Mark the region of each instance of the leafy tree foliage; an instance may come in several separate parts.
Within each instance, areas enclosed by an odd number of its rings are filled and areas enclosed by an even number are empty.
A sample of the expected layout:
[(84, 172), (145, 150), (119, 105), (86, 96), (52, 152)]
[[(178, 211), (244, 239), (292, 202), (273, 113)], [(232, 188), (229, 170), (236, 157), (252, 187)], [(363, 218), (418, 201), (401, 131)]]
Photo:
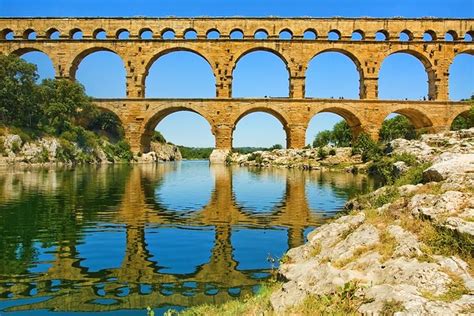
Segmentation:
[(322, 147), (327, 145), (332, 144), (338, 147), (347, 147), (351, 145), (352, 139), (352, 132), (347, 122), (343, 120), (335, 124), (332, 130), (326, 130), (318, 133), (315, 138), (313, 142), (313, 147)]
[(390, 119), (385, 120), (382, 125), (379, 136), (382, 142), (389, 142), (395, 139), (400, 138), (411, 139), (415, 139), (417, 135), (415, 128), (411, 123), (406, 117), (401, 115), (398, 115)]
[(166, 143), (166, 139), (165, 138), (160, 132), (155, 130), (153, 133), (152, 138), (151, 137), (152, 142)]
[[(68, 141), (77, 143), (84, 148), (93, 148), (97, 145), (98, 139), (97, 132), (102, 131), (107, 135), (116, 135), (118, 141), (123, 135), (119, 119), (112, 113), (99, 111), (92, 103), (91, 98), (86, 95), (83, 86), (76, 82), (68, 80), (61, 80), (51, 79), (43, 80), (41, 84), (36, 83), (38, 76), (36, 66), (25, 61), (14, 55), (6, 56), (0, 53), (0, 124), (16, 127), (21, 130), (30, 132), (35, 135), (43, 133), (60, 137)], [(126, 146), (120, 146), (124, 151)]]
[(474, 127), (474, 102), (473, 104), (468, 112), (460, 115), (454, 120), (451, 126), (451, 130), (455, 130), (468, 129)]

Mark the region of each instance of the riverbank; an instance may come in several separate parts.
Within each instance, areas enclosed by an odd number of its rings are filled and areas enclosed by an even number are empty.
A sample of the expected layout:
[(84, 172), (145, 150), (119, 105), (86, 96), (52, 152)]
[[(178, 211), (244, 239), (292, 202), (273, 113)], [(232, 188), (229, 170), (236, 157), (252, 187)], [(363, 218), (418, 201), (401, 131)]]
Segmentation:
[(367, 164), (363, 162), (360, 154), (353, 154), (352, 148), (348, 147), (340, 148), (336, 148), (327, 146), (322, 148), (294, 149), (277, 149), (269, 151), (257, 151), (245, 154), (237, 153), (232, 153), (228, 155), (227, 163), (243, 166), (293, 168), (306, 170), (345, 169), (349, 171), (354, 169), (361, 170), (366, 169)]
[(4, 166), (13, 165), (18, 166), (41, 165), (61, 165), (84, 164), (102, 164), (125, 163), (149, 163), (163, 161), (177, 161), (183, 159), (178, 147), (174, 145), (165, 143), (151, 142), (151, 152), (135, 156), (131, 153), (128, 144), (123, 141), (113, 143), (98, 137), (94, 138), (93, 141), (88, 141), (82, 144), (65, 139), (46, 135), (44, 136), (33, 138), (25, 133), (21, 132), (17, 134), (5, 129), (0, 132), (0, 166)]
[(277, 273), (279, 281), (265, 287), (260, 295), (226, 303), (220, 306), (199, 306), (183, 312), (184, 315), (203, 315), (208, 314), (235, 315), (239, 314), (252, 315), (316, 314), (321, 313), (404, 315), (435, 315), (471, 314), (474, 309), (474, 160), (474, 129), (423, 136), (419, 141), (396, 140), (391, 142), (389, 148), (392, 158), (405, 157), (399, 161), (390, 161), (390, 174), (395, 168), (399, 173), (387, 185), (369, 194), (361, 196), (347, 202), (341, 216), (311, 232), (305, 245), (289, 250), (282, 259)]

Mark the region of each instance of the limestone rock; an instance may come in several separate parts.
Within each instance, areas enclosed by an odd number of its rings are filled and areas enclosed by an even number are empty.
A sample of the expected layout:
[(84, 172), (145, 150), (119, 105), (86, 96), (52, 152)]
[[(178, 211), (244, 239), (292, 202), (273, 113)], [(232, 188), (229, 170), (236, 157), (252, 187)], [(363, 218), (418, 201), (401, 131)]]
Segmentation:
[(462, 154), (444, 153), (436, 160), (432, 166), (423, 172), (423, 179), (425, 182), (436, 181), (438, 182), (446, 179), (450, 176), (455, 174), (474, 173), (474, 154)]

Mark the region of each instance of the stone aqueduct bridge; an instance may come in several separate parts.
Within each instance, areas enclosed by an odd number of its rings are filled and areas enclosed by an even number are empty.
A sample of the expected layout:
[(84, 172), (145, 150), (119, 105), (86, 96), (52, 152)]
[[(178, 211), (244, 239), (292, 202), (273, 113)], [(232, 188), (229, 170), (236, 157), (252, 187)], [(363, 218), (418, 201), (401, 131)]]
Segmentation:
[[(320, 112), (331, 112), (341, 115), (349, 124), (355, 136), (363, 130), (375, 138), (387, 114), (394, 112), (407, 116), (416, 127), (434, 131), (448, 129), (455, 117), (467, 111), (469, 104), (449, 101), (449, 67), (459, 53), (474, 54), (474, 42), (464, 42), (464, 35), (474, 36), (474, 19), (381, 19), (361, 18), (357, 19), (337, 18), (324, 19), (306, 18), (119, 18), (0, 18), (0, 53), (21, 55), (31, 51), (42, 51), (50, 57), (54, 65), (57, 77), (74, 79), (81, 60), (95, 51), (113, 51), (122, 58), (127, 72), (126, 87), (127, 99), (95, 99), (97, 105), (118, 115), (124, 125), (126, 136), (135, 152), (146, 152), (149, 148), (150, 136), (157, 123), (170, 113), (183, 110), (193, 111), (203, 116), (209, 123), (216, 140), (216, 149), (226, 151), (232, 147), (232, 133), (238, 121), (247, 114), (258, 111), (270, 113), (280, 120), (287, 134), (287, 147), (300, 148), (305, 145), (305, 132), (311, 117)], [(145, 99), (145, 79), (153, 62), (162, 56), (173, 51), (191, 51), (203, 57), (209, 64), (214, 72), (216, 84), (216, 99)], [(289, 75), (289, 98), (240, 99), (232, 98), (232, 85), (233, 71), (238, 61), (247, 54), (259, 50), (273, 52), (285, 62)], [(305, 73), (311, 59), (324, 52), (339, 52), (349, 57), (357, 67), (360, 77), (360, 100), (305, 99)], [(428, 75), (428, 101), (378, 101), (378, 81), (380, 66), (387, 56), (400, 52), (411, 54), (422, 62)], [(268, 36), (266, 40), (255, 39), (254, 34), (263, 30)], [(195, 31), (198, 39), (186, 39), (185, 34), (189, 31)], [(311, 32), (318, 38), (311, 40), (302, 38), (305, 32)], [(210, 39), (206, 36), (213, 31), (219, 33), (219, 39)], [(141, 39), (145, 31), (153, 32), (152, 39)], [(170, 31), (174, 33), (174, 39), (164, 39), (163, 34)], [(292, 35), (290, 40), (280, 39), (281, 32)], [(230, 38), (233, 32), (240, 32), (242, 39)], [(338, 40), (328, 39), (330, 31), (338, 35)], [(358, 33), (362, 40), (351, 40), (352, 33)], [(99, 32), (106, 32), (106, 39), (97, 39)], [(404, 33), (409, 41), (400, 41), (399, 36)], [(381, 41), (375, 38), (378, 32), (386, 38)], [(431, 41), (422, 40), (425, 33), (430, 35)], [(52, 39), (52, 34), (60, 32), (59, 39)], [(130, 35), (127, 39), (121, 39), (125, 31)], [(452, 41), (446, 40), (447, 33)], [(6, 40), (13, 35), (13, 40)]]

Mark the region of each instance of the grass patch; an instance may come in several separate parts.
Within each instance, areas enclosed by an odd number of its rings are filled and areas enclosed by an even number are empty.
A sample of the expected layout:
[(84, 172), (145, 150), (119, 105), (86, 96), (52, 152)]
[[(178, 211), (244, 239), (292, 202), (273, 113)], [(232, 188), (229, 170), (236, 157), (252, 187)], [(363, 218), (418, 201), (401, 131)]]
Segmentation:
[(431, 300), (435, 300), (447, 302), (452, 302), (457, 300), (461, 298), (464, 294), (469, 294), (469, 290), (465, 287), (464, 282), (459, 276), (455, 274), (448, 270), (442, 271), (449, 275), (452, 281), (448, 284), (448, 288), (446, 292), (440, 295), (434, 295), (428, 292), (423, 292), (422, 295), (426, 298)]
[(380, 312), (382, 316), (383, 315), (394, 315), (395, 313), (404, 311), (405, 309), (402, 303), (398, 301), (392, 300), (388, 301), (385, 301), (382, 308)]

